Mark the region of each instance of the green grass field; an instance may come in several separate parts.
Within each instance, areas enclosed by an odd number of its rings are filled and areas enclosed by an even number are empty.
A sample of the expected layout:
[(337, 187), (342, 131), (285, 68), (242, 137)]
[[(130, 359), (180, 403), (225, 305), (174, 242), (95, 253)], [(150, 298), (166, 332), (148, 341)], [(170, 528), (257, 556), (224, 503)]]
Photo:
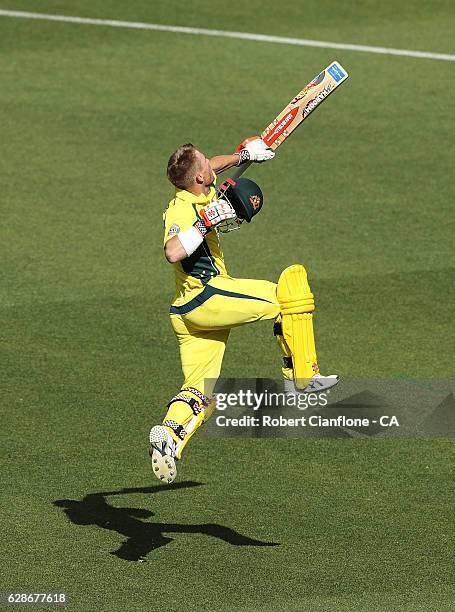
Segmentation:
[[(146, 445), (149, 427), (162, 419), (165, 405), (182, 383), (177, 348), (167, 314), (173, 291), (173, 272), (162, 256), (162, 213), (172, 192), (164, 177), (167, 158), (177, 146), (190, 140), (209, 155), (231, 151), (242, 138), (262, 129), (295, 93), (335, 57), (352, 76), (279, 151), (275, 161), (250, 171), (267, 196), (264, 210), (254, 223), (222, 240), (230, 274), (276, 281), (286, 265), (305, 263), (317, 301), (315, 322), (321, 367), (348, 377), (430, 379), (453, 378), (453, 180), (453, 62), (243, 41), (0, 17), (0, 102), (2, 257), (1, 313), (2, 319), (2, 549), (1, 592), (67, 592), (72, 611), (125, 610), (445, 611), (455, 609), (453, 446), (452, 439), (404, 440), (212, 440), (200, 435), (192, 440), (175, 486), (161, 487), (151, 474)], [(227, 6), (205, 0), (156, 2), (0, 0), (0, 8), (253, 32), (455, 54), (453, 3), (444, 0), (358, 3), (233, 1)], [(268, 323), (233, 331), (222, 372), (229, 377), (278, 377), (279, 357)], [(139, 545), (113, 556), (129, 537)]]

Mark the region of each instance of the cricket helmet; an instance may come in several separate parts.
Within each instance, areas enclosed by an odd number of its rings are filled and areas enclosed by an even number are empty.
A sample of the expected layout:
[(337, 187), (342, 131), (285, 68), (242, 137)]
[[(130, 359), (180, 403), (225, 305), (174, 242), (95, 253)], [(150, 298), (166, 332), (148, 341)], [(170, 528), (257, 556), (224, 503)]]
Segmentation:
[(230, 203), (236, 214), (236, 217), (232, 223), (225, 222), (222, 227), (218, 226), (221, 232), (227, 232), (239, 228), (243, 221), (250, 223), (253, 217), (260, 212), (263, 205), (263, 193), (259, 186), (252, 180), (245, 178), (237, 178), (235, 179), (229, 178), (221, 184), (218, 193), (218, 199), (224, 199)]

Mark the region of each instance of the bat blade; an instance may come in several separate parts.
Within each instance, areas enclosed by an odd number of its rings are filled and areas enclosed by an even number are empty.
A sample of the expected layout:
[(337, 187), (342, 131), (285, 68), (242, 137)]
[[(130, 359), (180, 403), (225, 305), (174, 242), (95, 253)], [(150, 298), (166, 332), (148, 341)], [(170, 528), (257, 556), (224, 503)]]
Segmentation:
[(334, 61), (325, 69), (320, 73), (301, 91), (295, 96), (283, 110), (262, 133), (261, 137), (268, 146), (273, 150), (277, 149), (289, 136), (310, 114), (317, 107), (338, 87), (349, 77), (348, 73), (338, 62)]
[[(273, 121), (266, 127), (261, 136), (267, 146), (273, 150), (277, 149), (304, 120), (337, 88), (348, 78), (349, 74), (337, 61), (334, 61), (321, 72), (296, 95)], [(251, 164), (250, 161), (237, 168), (232, 178), (240, 177)]]

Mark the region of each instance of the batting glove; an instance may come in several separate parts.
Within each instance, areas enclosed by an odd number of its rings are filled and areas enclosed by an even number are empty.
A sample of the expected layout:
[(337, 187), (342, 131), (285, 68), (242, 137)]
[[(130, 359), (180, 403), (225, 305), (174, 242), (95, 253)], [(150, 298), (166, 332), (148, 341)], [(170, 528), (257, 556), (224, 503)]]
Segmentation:
[(271, 149), (269, 149), (262, 139), (258, 138), (247, 143), (244, 148), (239, 151), (239, 161), (238, 165), (242, 164), (249, 161), (254, 162), (263, 162), (272, 159), (276, 155)]
[(208, 205), (201, 209), (199, 213), (202, 220), (195, 223), (196, 226), (203, 236), (214, 227), (223, 221), (237, 217), (233, 207), (226, 201), (221, 199), (219, 200), (215, 200)]

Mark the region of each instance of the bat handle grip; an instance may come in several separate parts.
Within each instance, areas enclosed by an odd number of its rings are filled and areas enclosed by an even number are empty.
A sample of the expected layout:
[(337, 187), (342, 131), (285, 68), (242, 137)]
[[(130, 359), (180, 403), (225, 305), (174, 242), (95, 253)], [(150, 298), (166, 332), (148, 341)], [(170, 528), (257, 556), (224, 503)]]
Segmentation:
[(234, 178), (239, 178), (249, 167), (252, 163), (252, 161), (249, 161), (236, 168), (231, 178), (236, 179)]

